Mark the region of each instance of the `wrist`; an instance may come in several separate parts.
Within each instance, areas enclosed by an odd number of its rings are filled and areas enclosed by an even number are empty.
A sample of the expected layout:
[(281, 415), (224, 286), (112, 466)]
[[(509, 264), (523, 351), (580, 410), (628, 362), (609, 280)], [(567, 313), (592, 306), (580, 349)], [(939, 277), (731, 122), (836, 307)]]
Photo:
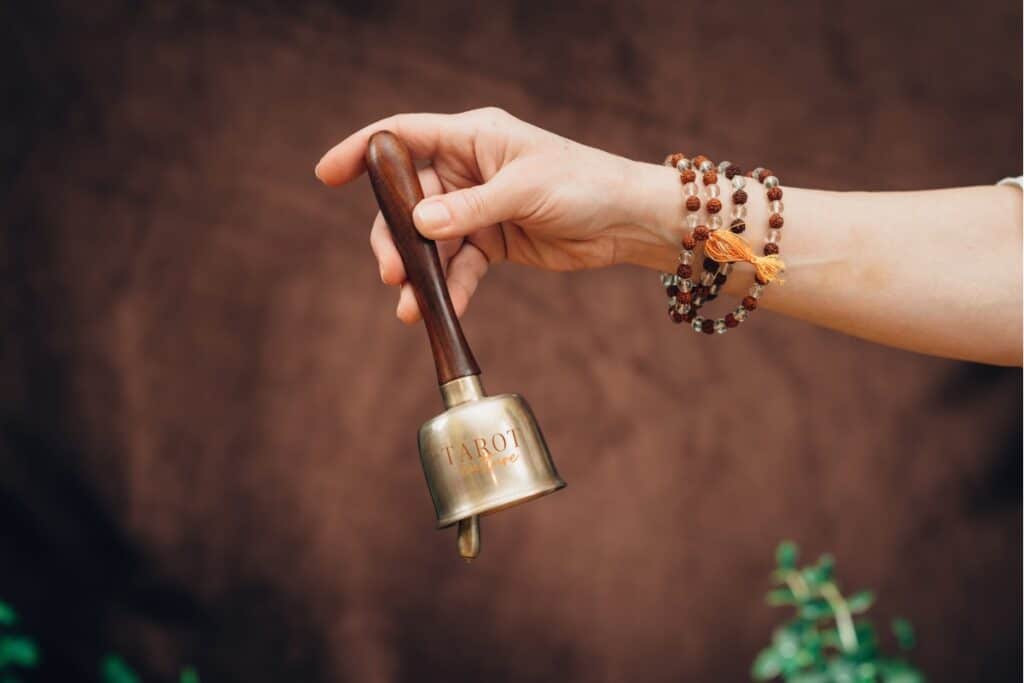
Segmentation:
[(628, 160), (624, 160), (623, 180), (619, 185), (620, 192), (615, 202), (623, 211), (619, 224), (614, 227), (619, 262), (632, 264), (660, 271), (675, 272), (680, 242), (684, 229), (684, 199), (677, 170), (662, 165)]

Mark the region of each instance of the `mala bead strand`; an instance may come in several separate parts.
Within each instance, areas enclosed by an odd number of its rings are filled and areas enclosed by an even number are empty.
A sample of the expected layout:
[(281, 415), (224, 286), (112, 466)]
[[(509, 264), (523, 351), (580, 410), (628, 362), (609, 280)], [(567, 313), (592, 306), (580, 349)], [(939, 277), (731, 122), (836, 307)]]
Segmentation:
[[(690, 159), (682, 154), (671, 154), (666, 159), (666, 165), (674, 166), (679, 173), (685, 196), (687, 234), (682, 239), (678, 266), (675, 274), (662, 274), (662, 282), (669, 297), (669, 318), (676, 323), (688, 322), (696, 333), (721, 334), (740, 325), (757, 306), (765, 287), (780, 274), (784, 267), (778, 257), (783, 217), (782, 191), (777, 177), (768, 169), (759, 167), (744, 175), (739, 166), (726, 161), (717, 166), (703, 154)], [(697, 314), (703, 304), (717, 297), (718, 292), (725, 283), (733, 265), (736, 261), (746, 261), (755, 266), (755, 281), (736, 309), (721, 318), (706, 318)], [(757, 256), (740, 236), (746, 229), (747, 178), (752, 178), (763, 185), (769, 205), (768, 230), (763, 248), (763, 256)], [(732, 187), (732, 206), (728, 231), (720, 230), (723, 226), (721, 192), (718, 182), (720, 173), (724, 175)], [(703, 272), (695, 285), (693, 277), (693, 264), (696, 246), (704, 242)], [(700, 224), (700, 211), (703, 205), (708, 215), (707, 225)], [(706, 201), (701, 201), (698, 178), (706, 191)]]

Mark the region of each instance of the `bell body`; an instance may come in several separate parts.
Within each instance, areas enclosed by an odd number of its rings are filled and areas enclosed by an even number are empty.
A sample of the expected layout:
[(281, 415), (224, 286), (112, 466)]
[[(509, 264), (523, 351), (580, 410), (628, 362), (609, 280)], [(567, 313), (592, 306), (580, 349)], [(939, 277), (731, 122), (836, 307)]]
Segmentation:
[(490, 513), (555, 491), (565, 486), (556, 470), (537, 422), (526, 401), (516, 393), (485, 397), (477, 375), (457, 379), (440, 387), (449, 410), (423, 424), (419, 432), (419, 448), (423, 469), (435, 508), (439, 529), (469, 517)]

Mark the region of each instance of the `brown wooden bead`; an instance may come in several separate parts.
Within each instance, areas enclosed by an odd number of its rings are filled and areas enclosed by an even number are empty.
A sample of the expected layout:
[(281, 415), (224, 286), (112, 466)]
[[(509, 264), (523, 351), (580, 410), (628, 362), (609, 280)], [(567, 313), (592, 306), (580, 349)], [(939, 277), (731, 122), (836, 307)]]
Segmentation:
[(763, 250), (764, 255), (774, 255), (779, 253), (779, 246), (775, 243), (766, 243)]
[(783, 196), (783, 192), (780, 186), (775, 187), (771, 188), (767, 191), (767, 197), (769, 201), (776, 201), (781, 200)]
[(743, 190), (736, 190), (732, 195), (732, 200), (734, 204), (741, 205), (746, 203), (748, 199), (747, 193)]
[(703, 299), (707, 296), (709, 291), (709, 287), (704, 285), (696, 285), (693, 290), (693, 294), (697, 297)]
[(703, 333), (708, 334), (714, 334), (714, 329), (715, 321), (712, 319), (705, 319), (702, 323), (701, 328)]
[(700, 198), (696, 196), (691, 196), (687, 198), (685, 205), (687, 210), (692, 212), (700, 210), (701, 203)]
[(680, 290), (678, 286), (674, 285), (668, 285), (665, 290), (668, 297), (676, 297)]
[(735, 164), (730, 164), (727, 168), (725, 172), (727, 179), (731, 179), (737, 175), (742, 174), (742, 170), (739, 166)]
[(694, 239), (698, 241), (704, 241), (708, 239), (710, 232), (709, 227), (701, 225), (694, 229), (693, 234)]
[(781, 214), (776, 213), (769, 216), (769, 224), (771, 228), (776, 229), (782, 228), (784, 224), (784, 220)]
[(726, 283), (727, 279), (727, 275), (724, 273), (718, 273), (714, 280), (714, 284), (720, 287)]
[(739, 327), (740, 321), (736, 319), (733, 313), (728, 313), (724, 318), (725, 324), (727, 328), (734, 328)]
[(721, 201), (717, 198), (712, 198), (708, 200), (706, 205), (707, 211), (712, 214), (715, 214), (721, 211), (722, 205)]
[(674, 168), (678, 163), (682, 159), (686, 156), (682, 153), (674, 153), (669, 155), (666, 159), (666, 163)]
[(687, 169), (682, 171), (680, 175), (680, 179), (683, 185), (692, 182), (694, 182), (696, 178), (696, 172), (692, 169)]
[(677, 268), (676, 274), (681, 278), (688, 279), (692, 276), (692, 267), (687, 264), (680, 264)]
[(696, 247), (696, 238), (692, 235), (686, 235), (681, 239), (681, 244), (684, 250), (691, 251)]
[(734, 233), (739, 234), (745, 231), (745, 222), (741, 219), (734, 219), (730, 226), (730, 230)]
[(743, 308), (749, 311), (754, 311), (757, 307), (757, 299), (751, 296), (746, 296), (742, 299), (741, 304)]
[(699, 169), (700, 165), (705, 162), (709, 160), (708, 157), (702, 154), (699, 154), (692, 159), (694, 167)]
[(673, 323), (680, 324), (683, 320), (683, 314), (682, 314), (674, 308), (669, 308), (669, 316)]
[(696, 312), (692, 310), (683, 314), (682, 317), (683, 321), (689, 323), (693, 321), (696, 316)]
[(759, 181), (763, 182), (765, 178), (774, 175), (774, 172), (769, 169), (762, 169), (757, 178)]
[(702, 179), (704, 186), (716, 184), (718, 180), (717, 173), (714, 171), (708, 171), (703, 174)]
[(693, 296), (692, 292), (679, 291), (675, 296), (676, 300), (681, 304), (691, 304)]

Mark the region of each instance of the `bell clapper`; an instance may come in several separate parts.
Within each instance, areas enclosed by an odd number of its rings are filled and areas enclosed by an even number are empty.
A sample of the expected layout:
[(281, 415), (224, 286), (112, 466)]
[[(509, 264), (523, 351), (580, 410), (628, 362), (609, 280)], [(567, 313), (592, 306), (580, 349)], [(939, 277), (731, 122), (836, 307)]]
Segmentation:
[(476, 515), (458, 521), (457, 546), (460, 555), (468, 564), (480, 554), (480, 546), (481, 540), (479, 519)]

